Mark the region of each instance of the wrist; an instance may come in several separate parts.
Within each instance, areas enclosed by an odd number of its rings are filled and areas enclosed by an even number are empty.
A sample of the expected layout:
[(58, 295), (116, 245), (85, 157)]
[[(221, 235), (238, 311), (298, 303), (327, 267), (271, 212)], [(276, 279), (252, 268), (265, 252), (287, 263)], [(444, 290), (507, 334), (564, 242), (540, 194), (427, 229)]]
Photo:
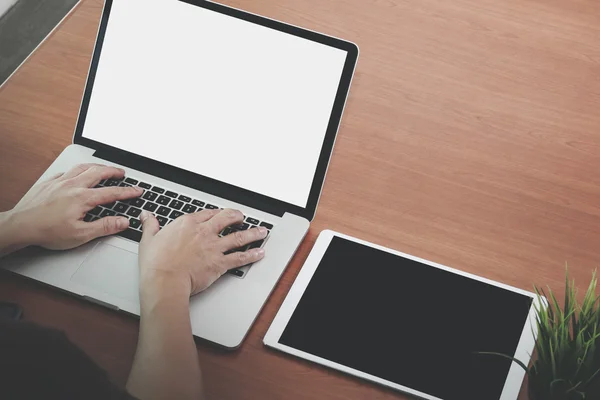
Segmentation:
[(140, 274), (140, 303), (142, 307), (142, 312), (154, 310), (160, 308), (164, 305), (168, 307), (182, 307), (189, 308), (189, 301), (191, 290), (191, 281), (180, 274), (169, 271), (145, 271)]
[(0, 213), (0, 256), (19, 250), (33, 244), (27, 235), (27, 229), (24, 223), (22, 214), (12, 211)]

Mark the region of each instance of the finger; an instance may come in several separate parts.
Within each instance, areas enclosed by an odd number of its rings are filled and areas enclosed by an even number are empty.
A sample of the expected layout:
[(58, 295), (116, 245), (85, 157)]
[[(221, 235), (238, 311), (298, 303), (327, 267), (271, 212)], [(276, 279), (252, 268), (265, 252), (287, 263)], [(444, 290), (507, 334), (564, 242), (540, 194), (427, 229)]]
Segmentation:
[(72, 179), (81, 187), (93, 187), (97, 185), (101, 180), (112, 178), (120, 179), (124, 177), (125, 171), (119, 168), (108, 166), (93, 165), (88, 169)]
[(220, 239), (219, 243), (223, 251), (225, 251), (241, 247), (265, 238), (267, 235), (267, 229), (263, 227), (259, 227), (243, 231), (237, 231), (226, 236)]
[(142, 223), (142, 242), (155, 235), (159, 232), (160, 226), (157, 220), (153, 214), (145, 210), (144, 209), (140, 215), (140, 220)]
[(107, 187), (103, 188), (95, 188), (85, 192), (90, 195), (88, 204), (92, 207), (103, 204), (111, 203), (114, 201), (128, 199), (138, 197), (143, 194), (143, 189), (136, 187)]
[(256, 262), (260, 260), (264, 257), (265, 253), (264, 249), (260, 248), (261, 249), (253, 249), (243, 252), (235, 252), (224, 256), (222, 265), (227, 270), (240, 267), (248, 264)]
[(211, 219), (212, 218), (222, 210), (203, 210), (195, 213), (189, 214), (187, 214), (198, 222), (203, 223)]
[(129, 227), (129, 222), (127, 218), (123, 217), (110, 216), (101, 218), (93, 222), (86, 222), (87, 227), (85, 231), (85, 235), (86, 241), (89, 241), (99, 237), (115, 234), (124, 230)]
[(216, 233), (221, 232), (225, 228), (231, 225), (237, 224), (243, 222), (244, 216), (240, 211), (231, 209), (222, 210), (209, 220), (207, 223), (210, 224), (211, 230)]
[(74, 177), (79, 175), (85, 171), (93, 166), (97, 166), (101, 164), (89, 163), (84, 163), (86, 164), (81, 164), (77, 165), (70, 170), (65, 173), (62, 178), (66, 180)]

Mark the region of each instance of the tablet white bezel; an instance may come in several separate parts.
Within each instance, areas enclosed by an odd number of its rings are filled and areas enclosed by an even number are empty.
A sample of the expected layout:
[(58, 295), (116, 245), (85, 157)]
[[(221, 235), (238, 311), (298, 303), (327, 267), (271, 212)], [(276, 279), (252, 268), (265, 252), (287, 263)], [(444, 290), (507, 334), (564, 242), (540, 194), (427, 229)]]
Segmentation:
[[(284, 330), (330, 243), (333, 237), (336, 236), (403, 257), (437, 268), (531, 297), (533, 301), (527, 320), (523, 328), (519, 342), (514, 357), (528, 364), (532, 354), (537, 336), (536, 307), (546, 307), (545, 299), (541, 302), (534, 293), (529, 292), (429, 261), (349, 236), (329, 230), (324, 230), (320, 234), (312, 250), (267, 332), (263, 341), (265, 345), (310, 361), (407, 393), (429, 400), (443, 400), (431, 395), (395, 383), (296, 349), (285, 345), (278, 342)], [(521, 387), (525, 372), (520, 366), (513, 362), (507, 376), (500, 400), (513, 400), (517, 399)]]

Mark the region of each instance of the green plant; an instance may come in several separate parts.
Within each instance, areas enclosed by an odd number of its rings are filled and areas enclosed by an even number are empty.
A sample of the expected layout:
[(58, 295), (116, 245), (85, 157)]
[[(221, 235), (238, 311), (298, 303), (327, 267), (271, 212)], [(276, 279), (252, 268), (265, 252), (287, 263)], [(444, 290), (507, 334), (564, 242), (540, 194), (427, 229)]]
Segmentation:
[(567, 271), (564, 305), (562, 310), (552, 290), (548, 287), (548, 296), (543, 289), (535, 288), (538, 297), (548, 299), (548, 307), (536, 308), (536, 315), (538, 331), (538, 337), (535, 349), (537, 357), (529, 368), (521, 361), (509, 357), (526, 371), (529, 379), (529, 400), (600, 400), (600, 311), (599, 304), (600, 296), (596, 296), (597, 279), (595, 271), (581, 305), (577, 301), (577, 292), (574, 281), (570, 281)]

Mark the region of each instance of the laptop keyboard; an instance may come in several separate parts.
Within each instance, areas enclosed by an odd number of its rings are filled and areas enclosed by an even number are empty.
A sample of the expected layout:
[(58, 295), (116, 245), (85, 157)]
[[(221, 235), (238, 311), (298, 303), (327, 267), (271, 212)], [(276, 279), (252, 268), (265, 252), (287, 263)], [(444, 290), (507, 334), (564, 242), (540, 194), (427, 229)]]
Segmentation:
[[(90, 222), (106, 216), (119, 216), (129, 218), (130, 227), (118, 235), (140, 243), (142, 235), (142, 226), (139, 216), (143, 209), (151, 212), (156, 216), (161, 229), (183, 215), (201, 211), (205, 209), (218, 209), (222, 207), (169, 190), (129, 177), (122, 179), (109, 179), (101, 181), (96, 187), (123, 186), (121, 187), (136, 186), (144, 189), (143, 195), (137, 198), (100, 205), (89, 211), (84, 217), (84, 221)], [(246, 215), (242, 223), (225, 228), (219, 235), (221, 237), (258, 226), (262, 226), (268, 229), (268, 236), (273, 228), (273, 224)], [(267, 239), (261, 240), (242, 247), (230, 250), (226, 254), (262, 247)], [(249, 265), (227, 271), (228, 273), (242, 279), (246, 275)]]

